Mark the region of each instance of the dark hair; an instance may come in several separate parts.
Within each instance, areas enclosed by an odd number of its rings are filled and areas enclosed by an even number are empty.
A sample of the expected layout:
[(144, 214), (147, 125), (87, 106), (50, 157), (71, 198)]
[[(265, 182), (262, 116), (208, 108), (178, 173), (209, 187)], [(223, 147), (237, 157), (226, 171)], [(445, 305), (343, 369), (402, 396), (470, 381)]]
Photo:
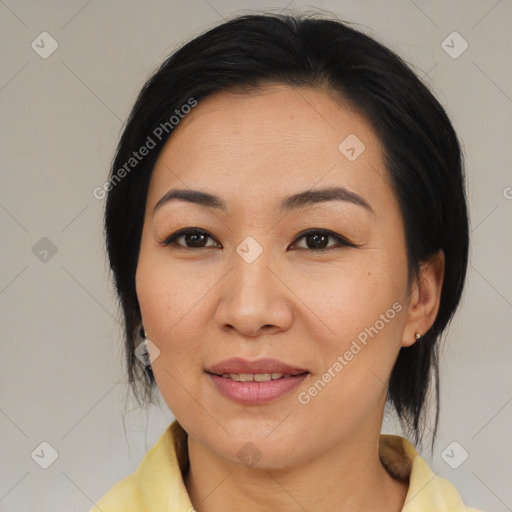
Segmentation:
[[(456, 134), (444, 110), (428, 89), (400, 57), (374, 39), (338, 20), (308, 15), (251, 14), (233, 18), (199, 35), (168, 57), (142, 88), (122, 134), (111, 169), (105, 215), (106, 245), (117, 293), (123, 310), (126, 359), (129, 380), (136, 397), (141, 384), (150, 400), (156, 383), (151, 372), (145, 373), (134, 354), (141, 322), (141, 315), (136, 293), (135, 279), (148, 187), (154, 165), (163, 146), (172, 133), (171, 116), (193, 100), (197, 102), (216, 92), (226, 90), (251, 90), (267, 84), (278, 84), (325, 89), (335, 92), (369, 120), (382, 144), (390, 183), (396, 194), (404, 221), (409, 275), (409, 284), (420, 276), (420, 265), (441, 248), (445, 256), (445, 271), (438, 314), (432, 327), (413, 346), (401, 348), (390, 377), (387, 400), (394, 407), (402, 427), (415, 444), (422, 444), (425, 425), (425, 404), (434, 373), (435, 379), (436, 414), (432, 440), (435, 440), (439, 415), (439, 396), (438, 341), (453, 315), (461, 298), (468, 263), (469, 231), (462, 155)], [(133, 153), (146, 144), (150, 136), (154, 146), (143, 159), (132, 161)]]

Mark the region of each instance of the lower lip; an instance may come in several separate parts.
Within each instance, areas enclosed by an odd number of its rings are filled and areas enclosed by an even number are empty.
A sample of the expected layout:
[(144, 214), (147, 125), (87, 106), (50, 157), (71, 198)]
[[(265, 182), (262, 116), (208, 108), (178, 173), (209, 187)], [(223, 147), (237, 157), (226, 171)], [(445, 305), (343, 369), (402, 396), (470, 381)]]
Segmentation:
[(250, 381), (246, 382), (235, 381), (231, 379), (207, 373), (217, 388), (227, 397), (237, 402), (245, 404), (257, 404), (269, 402), (285, 395), (302, 383), (309, 374), (307, 373), (296, 376), (263, 382)]

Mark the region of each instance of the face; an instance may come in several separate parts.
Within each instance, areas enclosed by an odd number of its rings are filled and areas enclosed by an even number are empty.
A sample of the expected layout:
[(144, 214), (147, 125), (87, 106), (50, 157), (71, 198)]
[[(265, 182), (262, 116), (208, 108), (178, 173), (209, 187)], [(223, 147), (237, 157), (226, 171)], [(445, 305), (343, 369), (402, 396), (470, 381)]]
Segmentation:
[[(407, 268), (404, 230), (398, 204), (385, 173), (382, 148), (370, 124), (341, 101), (325, 91), (274, 85), (252, 93), (219, 93), (199, 103), (178, 125), (158, 158), (149, 187), (136, 279), (136, 287), (145, 331), (160, 353), (151, 364), (159, 390), (168, 407), (192, 438), (223, 460), (240, 465), (240, 449), (250, 442), (257, 447), (261, 467), (276, 468), (298, 464), (380, 430), (388, 378), (401, 346), (407, 344), (403, 333), (407, 322)], [(272, 358), (310, 373), (295, 379), (293, 388), (276, 397), (251, 404), (226, 395), (215, 383), (221, 379), (236, 391), (242, 385), (206, 373), (214, 364), (236, 357), (251, 361)], [(170, 189), (193, 189), (217, 196), (224, 203), (224, 209), (182, 199), (159, 202)], [(296, 201), (286, 209), (282, 204), (287, 196), (337, 187), (349, 192), (327, 200)], [(197, 229), (200, 234), (186, 233), (183, 229)]]

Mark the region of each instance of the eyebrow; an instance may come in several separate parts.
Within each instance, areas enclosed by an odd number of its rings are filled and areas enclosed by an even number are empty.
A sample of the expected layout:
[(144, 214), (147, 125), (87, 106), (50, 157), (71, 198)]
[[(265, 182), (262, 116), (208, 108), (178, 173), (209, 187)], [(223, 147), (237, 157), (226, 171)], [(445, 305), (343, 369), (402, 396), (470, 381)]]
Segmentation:
[[(376, 214), (369, 203), (361, 196), (340, 186), (335, 186), (321, 189), (309, 190), (303, 191), (284, 198), (278, 206), (278, 210), (283, 213), (296, 209), (323, 202), (336, 200), (349, 202), (364, 208), (374, 215)], [(227, 211), (227, 205), (225, 201), (217, 196), (203, 191), (190, 189), (171, 189), (157, 202), (153, 210), (153, 214), (165, 204), (175, 200), (182, 200), (209, 208), (221, 211)]]

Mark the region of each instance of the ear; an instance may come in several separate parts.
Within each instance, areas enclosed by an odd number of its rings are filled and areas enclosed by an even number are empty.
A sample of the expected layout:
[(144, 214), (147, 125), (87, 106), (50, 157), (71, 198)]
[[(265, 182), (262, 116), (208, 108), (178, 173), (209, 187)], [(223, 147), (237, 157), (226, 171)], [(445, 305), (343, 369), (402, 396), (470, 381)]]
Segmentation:
[(411, 286), (411, 292), (409, 301), (408, 314), (401, 346), (406, 347), (410, 346), (416, 342), (422, 340), (416, 340), (415, 333), (422, 335), (430, 329), (434, 322), (439, 309), (441, 293), (444, 275), (445, 263), (445, 256), (443, 250), (442, 248), (421, 265), (419, 282), (415, 281)]

